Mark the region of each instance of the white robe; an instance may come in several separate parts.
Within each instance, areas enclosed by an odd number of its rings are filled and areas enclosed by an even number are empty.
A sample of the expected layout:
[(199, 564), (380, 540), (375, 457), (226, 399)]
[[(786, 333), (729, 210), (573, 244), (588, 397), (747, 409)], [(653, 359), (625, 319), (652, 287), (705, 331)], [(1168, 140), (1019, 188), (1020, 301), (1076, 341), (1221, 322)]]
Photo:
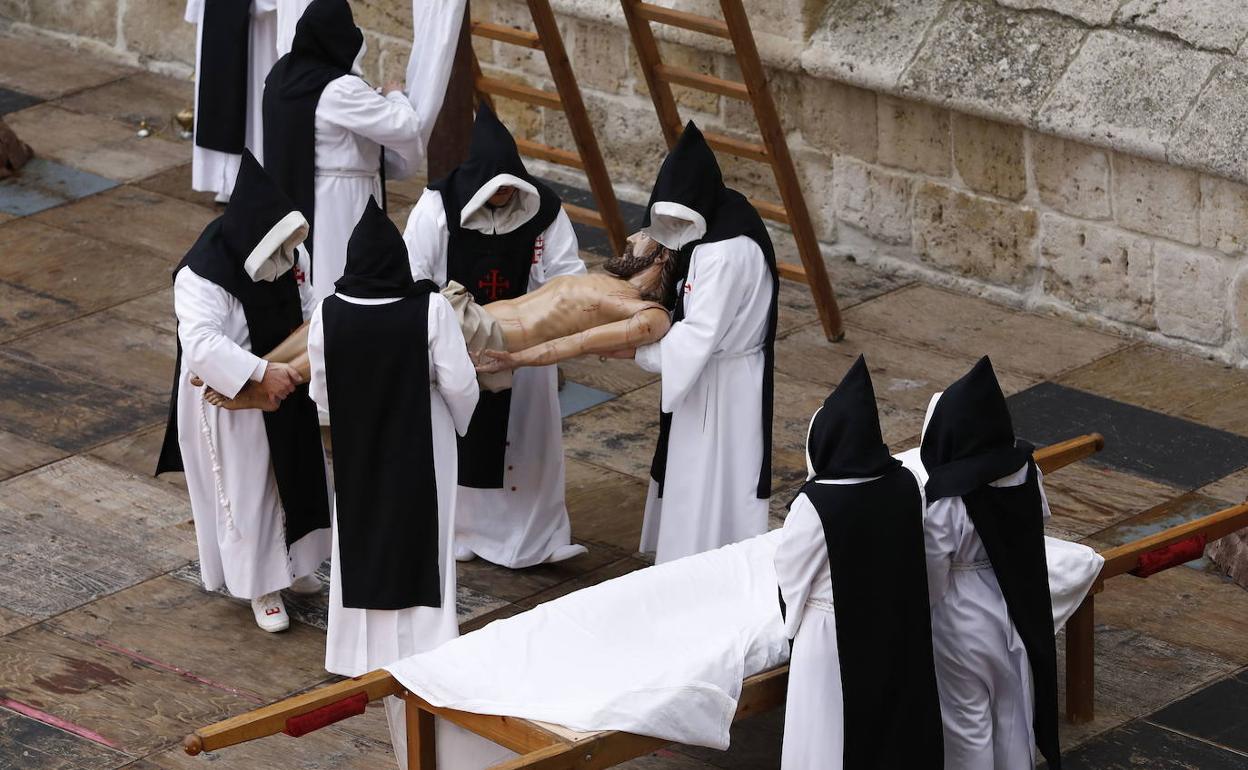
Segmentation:
[(297, 24), (307, 6), (311, 3), (311, 0), (275, 0), (276, 6), (276, 24), (275, 47), (277, 57), (281, 57), (290, 52)]
[(683, 284), (685, 315), (659, 342), (637, 349), (636, 362), (645, 370), (662, 373), (661, 410), (672, 413), (664, 495), (658, 498), (658, 485), (651, 480), (642, 532), (641, 551), (655, 552), (657, 564), (756, 536), (767, 530), (768, 500), (755, 496), (762, 456), (761, 405), (765, 339), (773, 283), (761, 248), (746, 236), (695, 247), (687, 279)]
[[(336, 510), (335, 506), (325, 669), (344, 676), (358, 676), (403, 658), (432, 649), (459, 635), (456, 610), (456, 570), (453, 556), (457, 461), (456, 436), (466, 431), (478, 398), (475, 372), (450, 304), (438, 294), (430, 295), (428, 315), (428, 336), (433, 454), (438, 493), (439, 568), (442, 582), (442, 606), (387, 610), (343, 607)], [(321, 304), (312, 315), (308, 339), (311, 396), (322, 411), (329, 411)], [(401, 767), (405, 761), (406, 737), (403, 702), (397, 698), (386, 698), (386, 708), (393, 744)], [(336, 295), (353, 304), (387, 304), (398, 299), (363, 299)]]
[[(265, 78), (276, 61), (275, 40), (277, 32), (277, 0), (253, 0), (249, 47), (248, 107), (245, 146), (263, 164), (263, 127), (261, 106)], [(192, 163), (192, 190), (215, 193), (217, 201), (227, 201), (233, 189), (241, 160), (241, 154), (233, 154), (205, 148), (193, 144)], [(185, 15), (186, 21), (197, 25), (196, 61), (197, 83), (200, 66), (203, 9), (205, 0), (188, 0)], [(195, 90), (195, 119), (197, 124), (200, 117), (198, 101), (198, 86)]]
[[(490, 562), (512, 568), (532, 566), (550, 558), (556, 550), (571, 543), (571, 531), (565, 501), (561, 414), (557, 395), (556, 366), (518, 368), (514, 373), (512, 402), (505, 454), (504, 487), (498, 490), (460, 487), (456, 517), (456, 541)], [(415, 279), (429, 278), (440, 286), (446, 286), (448, 234), (446, 214), (440, 192), (426, 190), (412, 211), (404, 233)], [(540, 254), (530, 269), (528, 291), (534, 291), (556, 276), (585, 273), (586, 269), (579, 255), (576, 236), (566, 213), (562, 211), (541, 236)]]
[[(215, 590), (224, 585), (235, 597), (252, 599), (289, 586), (294, 578), (311, 574), (330, 553), (330, 529), (313, 531), (286, 549), (284, 515), (271, 465), (263, 413), (256, 410), (228, 410), (209, 405), (202, 398), (202, 389), (188, 383), (192, 372), (225, 396), (233, 397), (249, 380), (263, 377), (262, 360), (252, 353), (242, 304), (224, 289), (185, 268), (179, 271), (174, 282), (174, 302), (183, 354), (177, 412), (179, 440), (197, 536), (201, 574), (206, 589)], [(301, 285), (305, 319), (312, 309), (310, 292)]]

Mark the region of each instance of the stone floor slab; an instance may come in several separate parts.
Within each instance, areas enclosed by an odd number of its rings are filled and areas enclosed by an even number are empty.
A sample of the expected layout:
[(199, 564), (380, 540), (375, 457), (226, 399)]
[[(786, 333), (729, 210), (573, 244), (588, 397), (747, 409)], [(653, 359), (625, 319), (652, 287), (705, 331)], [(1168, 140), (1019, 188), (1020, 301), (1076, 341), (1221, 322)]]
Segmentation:
[[(196, 240), (207, 224), (215, 218), (215, 212), (196, 205), (131, 186), (126, 185), (42, 213), (34, 217), (35, 221), (77, 233), (84, 236), (108, 241), (125, 248), (134, 248), (164, 257), (171, 266), (177, 263)], [(126, 222), (124, 227), (117, 226), (119, 222)]]
[(1127, 518), (1107, 528), (1092, 534), (1088, 539), (1100, 547), (1113, 546), (1132, 542), (1165, 529), (1196, 519), (1229, 507), (1229, 502), (1194, 492), (1190, 492), (1164, 501), (1147, 510)]
[(1132, 628), (1174, 645), (1208, 652), (1239, 665), (1248, 664), (1248, 646), (1242, 642), (1248, 637), (1248, 592), (1220, 576), (1196, 570), (1174, 568), (1143, 579), (1126, 576), (1106, 582), (1104, 591), (1096, 596), (1095, 609), (1097, 622), (1121, 628)]
[(647, 481), (569, 457), (565, 462), (566, 484), (566, 498), (573, 533), (579, 538), (594, 544), (604, 544), (626, 553), (636, 551), (639, 546), (643, 515), (648, 486)]
[(1093, 463), (1133, 473), (1187, 490), (1203, 486), (1248, 464), (1248, 439), (1197, 423), (1104, 398), (1046, 381), (1010, 397), (1009, 403), (1016, 434), (1041, 446), (1085, 433), (1100, 432), (1105, 438), (1105, 449), (1093, 458)]
[(1180, 416), (1193, 421), (1242, 436), (1248, 436), (1248, 384), (1219, 393), (1219, 395), (1191, 404), (1180, 411)]
[(109, 82), (125, 75), (129, 70), (123, 66), (94, 57), (74, 52), (67, 44), (4, 35), (0, 44), (0, 85), (46, 99), (52, 99), (77, 91)]
[(168, 576), (161, 576), (64, 614), (49, 622), (50, 630), (213, 688), (225, 691), (258, 704), (271, 702), (330, 679), (324, 668), (324, 636), (316, 629), (296, 623), (284, 634), (268, 634), (255, 626), (250, 607)]
[(66, 451), (58, 449), (7, 431), (0, 431), (0, 481), (66, 457)]
[(1072, 770), (1159, 770), (1175, 768), (1198, 768), (1202, 770), (1231, 770), (1244, 767), (1244, 755), (1230, 752), (1172, 731), (1141, 721), (1134, 721), (1085, 744), (1063, 757), (1063, 767)]
[(41, 98), (10, 89), (6, 88), (0, 87), (0, 116), (19, 111), (26, 108), (39, 104), (43, 101)]
[(1197, 94), (1218, 61), (1216, 57), (1156, 38), (1110, 31), (1093, 31), (1037, 113), (1039, 126), (1048, 131), (1107, 143), (1117, 149), (1151, 157), (1164, 156), (1165, 148)]
[(1137, 475), (1093, 464), (1085, 461), (1067, 467), (1044, 478), (1044, 486), (1053, 516), (1050, 523), (1064, 531), (1077, 534), (1080, 539), (1097, 533), (1183, 493), (1179, 487), (1143, 478)]
[(82, 311), (100, 309), (168, 287), (170, 283), (168, 264), (153, 255), (33, 222), (27, 219), (14, 221), (0, 227), (0, 252), (9, 256), (0, 264), (0, 281), (25, 288), (39, 294), (72, 302)]
[(1248, 758), (1248, 674), (1242, 672), (1212, 685), (1151, 715), (1147, 720), (1152, 723), (1236, 751)]
[(171, 285), (169, 287), (121, 304), (111, 308), (110, 313), (128, 320), (149, 325), (154, 328), (174, 334), (177, 330), (177, 322), (173, 302), (173, 291)]
[(68, 320), (79, 314), (80, 310), (73, 302), (50, 294), (21, 286), (0, 278), (0, 343), (49, 325)]
[(154, 408), (168, 403), (175, 361), (176, 339), (174, 334), (123, 318), (105, 311), (29, 335), (6, 346), (6, 350), (19, 357), (83, 377), (119, 390), (129, 390)]
[(1231, 502), (1239, 502), (1248, 500), (1248, 467), (1216, 481), (1198, 490), (1202, 494)]
[(633, 391), (574, 416), (564, 421), (564, 448), (567, 457), (577, 459), (639, 478), (647, 478), (658, 434), (658, 421), (660, 398), (660, 385), (656, 383)]
[(106, 118), (78, 113), (49, 104), (43, 104), (8, 116), (5, 121), (29, 143), (38, 155), (52, 158), (65, 164), (122, 182), (145, 178), (163, 170), (186, 162), (190, 154), (190, 143), (172, 141), (155, 136), (140, 138), (132, 128)]
[(0, 708), (0, 767), (4, 770), (109, 770), (131, 763), (133, 757), (11, 710)]
[(584, 356), (562, 362), (559, 365), (568, 380), (602, 392), (618, 395), (658, 382), (659, 375), (645, 371), (630, 360), (600, 358), (592, 356)]
[(115, 181), (43, 158), (36, 157), (24, 166), (19, 174), (0, 181), (0, 211), (15, 217), (19, 217), (37, 213), (60, 205), (117, 186)]
[(1056, 379), (1057, 383), (1118, 401), (1169, 414), (1178, 414), (1186, 407), (1205, 399), (1217, 397), (1229, 390), (1248, 385), (1248, 372), (1205, 361), (1192, 356), (1140, 343), (1070, 372)]
[(178, 133), (180, 129), (173, 118), (181, 109), (192, 108), (195, 97), (193, 80), (168, 77), (148, 72), (137, 72), (104, 85), (84, 90), (60, 100), (59, 105), (69, 110), (106, 117), (136, 128), (144, 121), (156, 135), (166, 139), (182, 141)]
[(913, 343), (945, 353), (974, 357), (989, 355), (996, 366), (1038, 379), (1050, 378), (1098, 359), (1127, 345), (1127, 341), (1119, 337), (1084, 328), (1060, 319), (1009, 310), (981, 299), (959, 295), (927, 286), (912, 286), (849, 309), (846, 313), (847, 322), (888, 337)]
[[(173, 747), (140, 761), (126, 770), (200, 770), (210, 763), (213, 770), (373, 770), (394, 765), (394, 756), (389, 744), (360, 736), (338, 725), (306, 735), (296, 740), (281, 735), (246, 743), (193, 757), (188, 756), (180, 747)], [(342, 724), (350, 727), (352, 720)]]
[(949, 8), (928, 34), (924, 45), (901, 79), (901, 89), (973, 114), (1001, 115), (1019, 122), (1027, 122), (1063, 72), (1084, 38), (1085, 28), (1072, 20), (1021, 13), (979, 0), (960, 0)]
[(225, 206), (215, 203), (215, 193), (194, 191), (191, 186), (192, 165), (188, 162), (165, 170), (132, 183), (147, 190), (205, 207), (219, 215)]
[[(89, 456), (103, 460), (131, 473), (144, 478), (152, 475), (162, 445), (166, 424), (162, 422), (111, 442), (96, 447), (90, 451)], [(156, 478), (185, 492), (186, 488), (184, 474), (179, 472), (163, 474)]]
[(517, 602), (594, 571), (621, 558), (624, 554), (611, 547), (600, 545), (589, 546), (589, 553), (555, 564), (543, 564), (521, 570), (510, 570), (490, 563), (479, 558), (459, 564), (458, 580), (461, 585), (507, 602)]
[(177, 674), (140, 664), (125, 656), (68, 638), (44, 626), (33, 626), (0, 639), (0, 677), (5, 683), (5, 697), (96, 733), (115, 748), (137, 757), (174, 745), (195, 728), (252, 708), (252, 702), (227, 692), (185, 678)]
[(115, 439), (156, 423), (167, 415), (167, 406), (150, 397), (139, 397), (103, 386), (85, 378), (18, 358), (0, 351), (0, 429), (61, 450), (76, 452)]
[(558, 398), (561, 410), (561, 417), (565, 419), (573, 415), (615, 398), (615, 394), (584, 385), (574, 381), (568, 381), (559, 389)]
[(0, 636), (2, 636), (35, 623), (36, 619), (19, 613), (1, 606), (0, 607)]

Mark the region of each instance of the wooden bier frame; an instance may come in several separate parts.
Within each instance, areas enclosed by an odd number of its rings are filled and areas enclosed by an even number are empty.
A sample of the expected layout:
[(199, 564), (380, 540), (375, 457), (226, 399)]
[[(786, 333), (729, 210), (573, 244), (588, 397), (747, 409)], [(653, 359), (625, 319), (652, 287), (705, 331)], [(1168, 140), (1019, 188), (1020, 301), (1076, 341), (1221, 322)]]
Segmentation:
[[(387, 671), (381, 670), (326, 686), (196, 730), (185, 738), (183, 748), (191, 756), (282, 732), (295, 735), (335, 722), (351, 714), (337, 712), (346, 701), (357, 700), (360, 714), (364, 702), (391, 696), (402, 697), (406, 704), (408, 770), (437, 770), (433, 718), (439, 717), (521, 755), (495, 766), (491, 770), (595, 770), (611, 767), (663, 747), (669, 741), (618, 731), (581, 732), (520, 718), (479, 714), (435, 706), (409, 691)], [(783, 704), (787, 693), (788, 668), (787, 664), (745, 679), (734, 722)], [(1047, 474), (1094, 454), (1104, 447), (1104, 439), (1098, 434), (1089, 434), (1037, 450), (1034, 457), (1039, 468)], [(316, 719), (319, 714), (330, 714), (313, 728), (298, 729), (291, 721), (301, 717)], [(1126, 557), (1115, 556), (1112, 551), (1107, 554), (1106, 568), (1128, 562)], [(1144, 550), (1156, 547), (1152, 537), (1139, 542), (1150, 543)], [(1243, 506), (1248, 520), (1248, 506)]]
[[(622, 7), (638, 59), (667, 144), (671, 149), (684, 128), (671, 87), (677, 84), (749, 103), (754, 113), (762, 141), (761, 145), (711, 131), (702, 132), (712, 149), (771, 166), (782, 202), (750, 200), (762, 217), (791, 227), (802, 264), (779, 263), (780, 276), (808, 284), (827, 340), (835, 342), (844, 337), (843, 322), (796, 171), (742, 0), (719, 0), (724, 19), (701, 16), (638, 0), (622, 0)], [(728, 80), (663, 63), (651, 23), (671, 26), (730, 41), (744, 82)]]

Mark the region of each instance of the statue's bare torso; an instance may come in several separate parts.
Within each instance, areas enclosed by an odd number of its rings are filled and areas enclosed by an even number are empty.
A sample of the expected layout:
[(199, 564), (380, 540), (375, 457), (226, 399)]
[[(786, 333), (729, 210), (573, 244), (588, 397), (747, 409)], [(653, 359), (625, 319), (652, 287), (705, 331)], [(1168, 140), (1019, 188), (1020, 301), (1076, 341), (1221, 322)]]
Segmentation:
[(485, 310), (501, 324), (509, 351), (518, 351), (594, 328), (634, 318), (650, 307), (666, 313), (661, 304), (642, 299), (639, 287), (607, 274), (589, 273), (556, 277), (537, 290), (513, 299), (493, 302), (484, 306)]

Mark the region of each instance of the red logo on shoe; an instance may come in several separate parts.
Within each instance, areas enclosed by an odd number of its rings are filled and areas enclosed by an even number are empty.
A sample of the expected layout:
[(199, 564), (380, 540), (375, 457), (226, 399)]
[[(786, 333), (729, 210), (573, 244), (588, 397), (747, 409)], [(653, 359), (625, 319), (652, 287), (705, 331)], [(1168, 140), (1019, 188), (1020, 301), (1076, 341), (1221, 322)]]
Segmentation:
[(270, 607), (265, 610), (266, 616), (276, 615), (281, 613), (281, 608), (277, 607)]

